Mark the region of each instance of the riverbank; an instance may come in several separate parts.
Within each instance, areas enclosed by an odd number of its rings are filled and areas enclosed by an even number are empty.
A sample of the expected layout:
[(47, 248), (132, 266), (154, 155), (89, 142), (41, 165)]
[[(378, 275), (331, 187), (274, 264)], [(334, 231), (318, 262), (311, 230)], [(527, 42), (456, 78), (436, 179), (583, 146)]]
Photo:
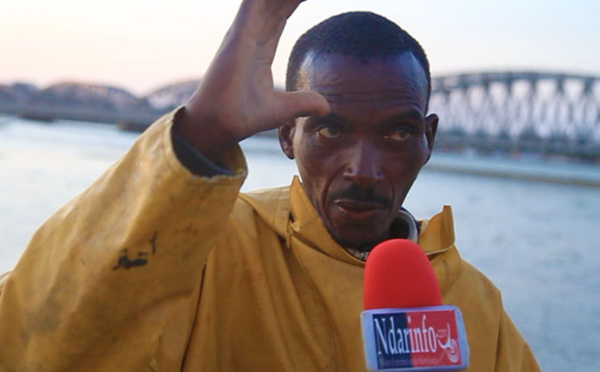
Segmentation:
[(432, 158), (426, 166), (424, 170), (483, 176), (485, 177), (504, 178), (542, 182), (546, 182), (579, 186), (600, 187), (600, 164), (588, 164), (569, 161), (552, 161), (537, 157), (531, 157), (516, 159), (512, 159), (505, 156), (490, 157), (471, 154), (459, 154), (435, 152)]

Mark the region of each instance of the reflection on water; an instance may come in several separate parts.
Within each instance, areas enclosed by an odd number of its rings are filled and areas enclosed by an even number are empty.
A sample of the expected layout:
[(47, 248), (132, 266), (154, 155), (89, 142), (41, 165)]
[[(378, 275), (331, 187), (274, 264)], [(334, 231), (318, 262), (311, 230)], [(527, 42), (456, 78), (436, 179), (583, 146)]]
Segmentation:
[[(562, 371), (574, 365), (579, 370), (594, 370), (600, 363), (600, 316), (600, 256), (596, 248), (600, 239), (600, 188), (544, 183), (437, 172), (429, 170), (421, 173), (405, 205), (418, 217), (428, 217), (441, 210), (443, 204), (453, 205), (458, 246), (463, 256), (490, 277), (502, 291), (506, 309), (532, 346), (544, 371)], [(13, 266), (32, 233), (51, 213), (86, 187), (129, 147), (137, 135), (121, 132), (111, 126), (81, 123), (40, 124), (0, 116), (0, 271), (7, 271)], [(246, 190), (289, 183), (296, 166), (278, 151), (276, 141), (262, 138), (248, 140), (243, 143), (250, 167), (250, 175), (244, 186)], [(453, 158), (436, 155), (438, 162), (453, 162)], [(505, 161), (502, 166), (508, 168), (512, 164)]]

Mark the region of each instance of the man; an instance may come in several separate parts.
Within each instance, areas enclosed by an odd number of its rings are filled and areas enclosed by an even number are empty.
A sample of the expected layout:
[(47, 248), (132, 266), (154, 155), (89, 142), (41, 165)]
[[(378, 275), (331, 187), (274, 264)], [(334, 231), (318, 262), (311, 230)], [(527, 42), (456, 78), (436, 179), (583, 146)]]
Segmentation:
[[(455, 248), (450, 208), (419, 224), (401, 206), (410, 187), (432, 152), (438, 118), (426, 113), (430, 86), (428, 62), (417, 43), (391, 22), (369, 13), (349, 13), (324, 22), (301, 38), (291, 56), (287, 93), (274, 91), (270, 67), (286, 19), (298, 5), (299, 0), (246, 0), (198, 89), (185, 107), (159, 120), (134, 144), (133, 148), (86, 191), (55, 214), (38, 230), (13, 272), (3, 277), (0, 304), (0, 370), (47, 371), (212, 371), (216, 370), (315, 371), (361, 371), (365, 369), (359, 321), (362, 304), (362, 273), (366, 254), (379, 241), (394, 237), (416, 239), (431, 259), (445, 302), (462, 308), (471, 350), (471, 371), (536, 371), (538, 367), (528, 347), (503, 310), (499, 293), (483, 275), (461, 260)], [(293, 181), (291, 186), (247, 194), (239, 193), (247, 168), (236, 142), (256, 132), (278, 127), (284, 154), (296, 160), (301, 178)]]

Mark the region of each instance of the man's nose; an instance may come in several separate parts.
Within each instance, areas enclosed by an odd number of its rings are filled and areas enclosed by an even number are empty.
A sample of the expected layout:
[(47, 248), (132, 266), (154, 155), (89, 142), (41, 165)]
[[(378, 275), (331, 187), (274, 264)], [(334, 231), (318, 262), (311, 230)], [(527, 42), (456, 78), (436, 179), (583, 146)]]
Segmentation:
[(375, 146), (367, 141), (361, 142), (347, 149), (347, 154), (349, 159), (343, 176), (348, 180), (362, 187), (372, 186), (378, 183), (383, 179), (383, 175), (381, 167), (381, 154)]

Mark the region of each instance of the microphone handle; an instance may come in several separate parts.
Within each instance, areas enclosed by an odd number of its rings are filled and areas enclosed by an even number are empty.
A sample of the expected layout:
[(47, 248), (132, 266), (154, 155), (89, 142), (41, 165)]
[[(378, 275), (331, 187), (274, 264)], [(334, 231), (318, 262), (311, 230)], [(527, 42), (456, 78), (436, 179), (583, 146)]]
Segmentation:
[(361, 317), (365, 355), (368, 371), (459, 371), (467, 368), (469, 363), (469, 352), (464, 324), (460, 310), (456, 306), (444, 305), (427, 307), (394, 309), (375, 309), (363, 311)]

